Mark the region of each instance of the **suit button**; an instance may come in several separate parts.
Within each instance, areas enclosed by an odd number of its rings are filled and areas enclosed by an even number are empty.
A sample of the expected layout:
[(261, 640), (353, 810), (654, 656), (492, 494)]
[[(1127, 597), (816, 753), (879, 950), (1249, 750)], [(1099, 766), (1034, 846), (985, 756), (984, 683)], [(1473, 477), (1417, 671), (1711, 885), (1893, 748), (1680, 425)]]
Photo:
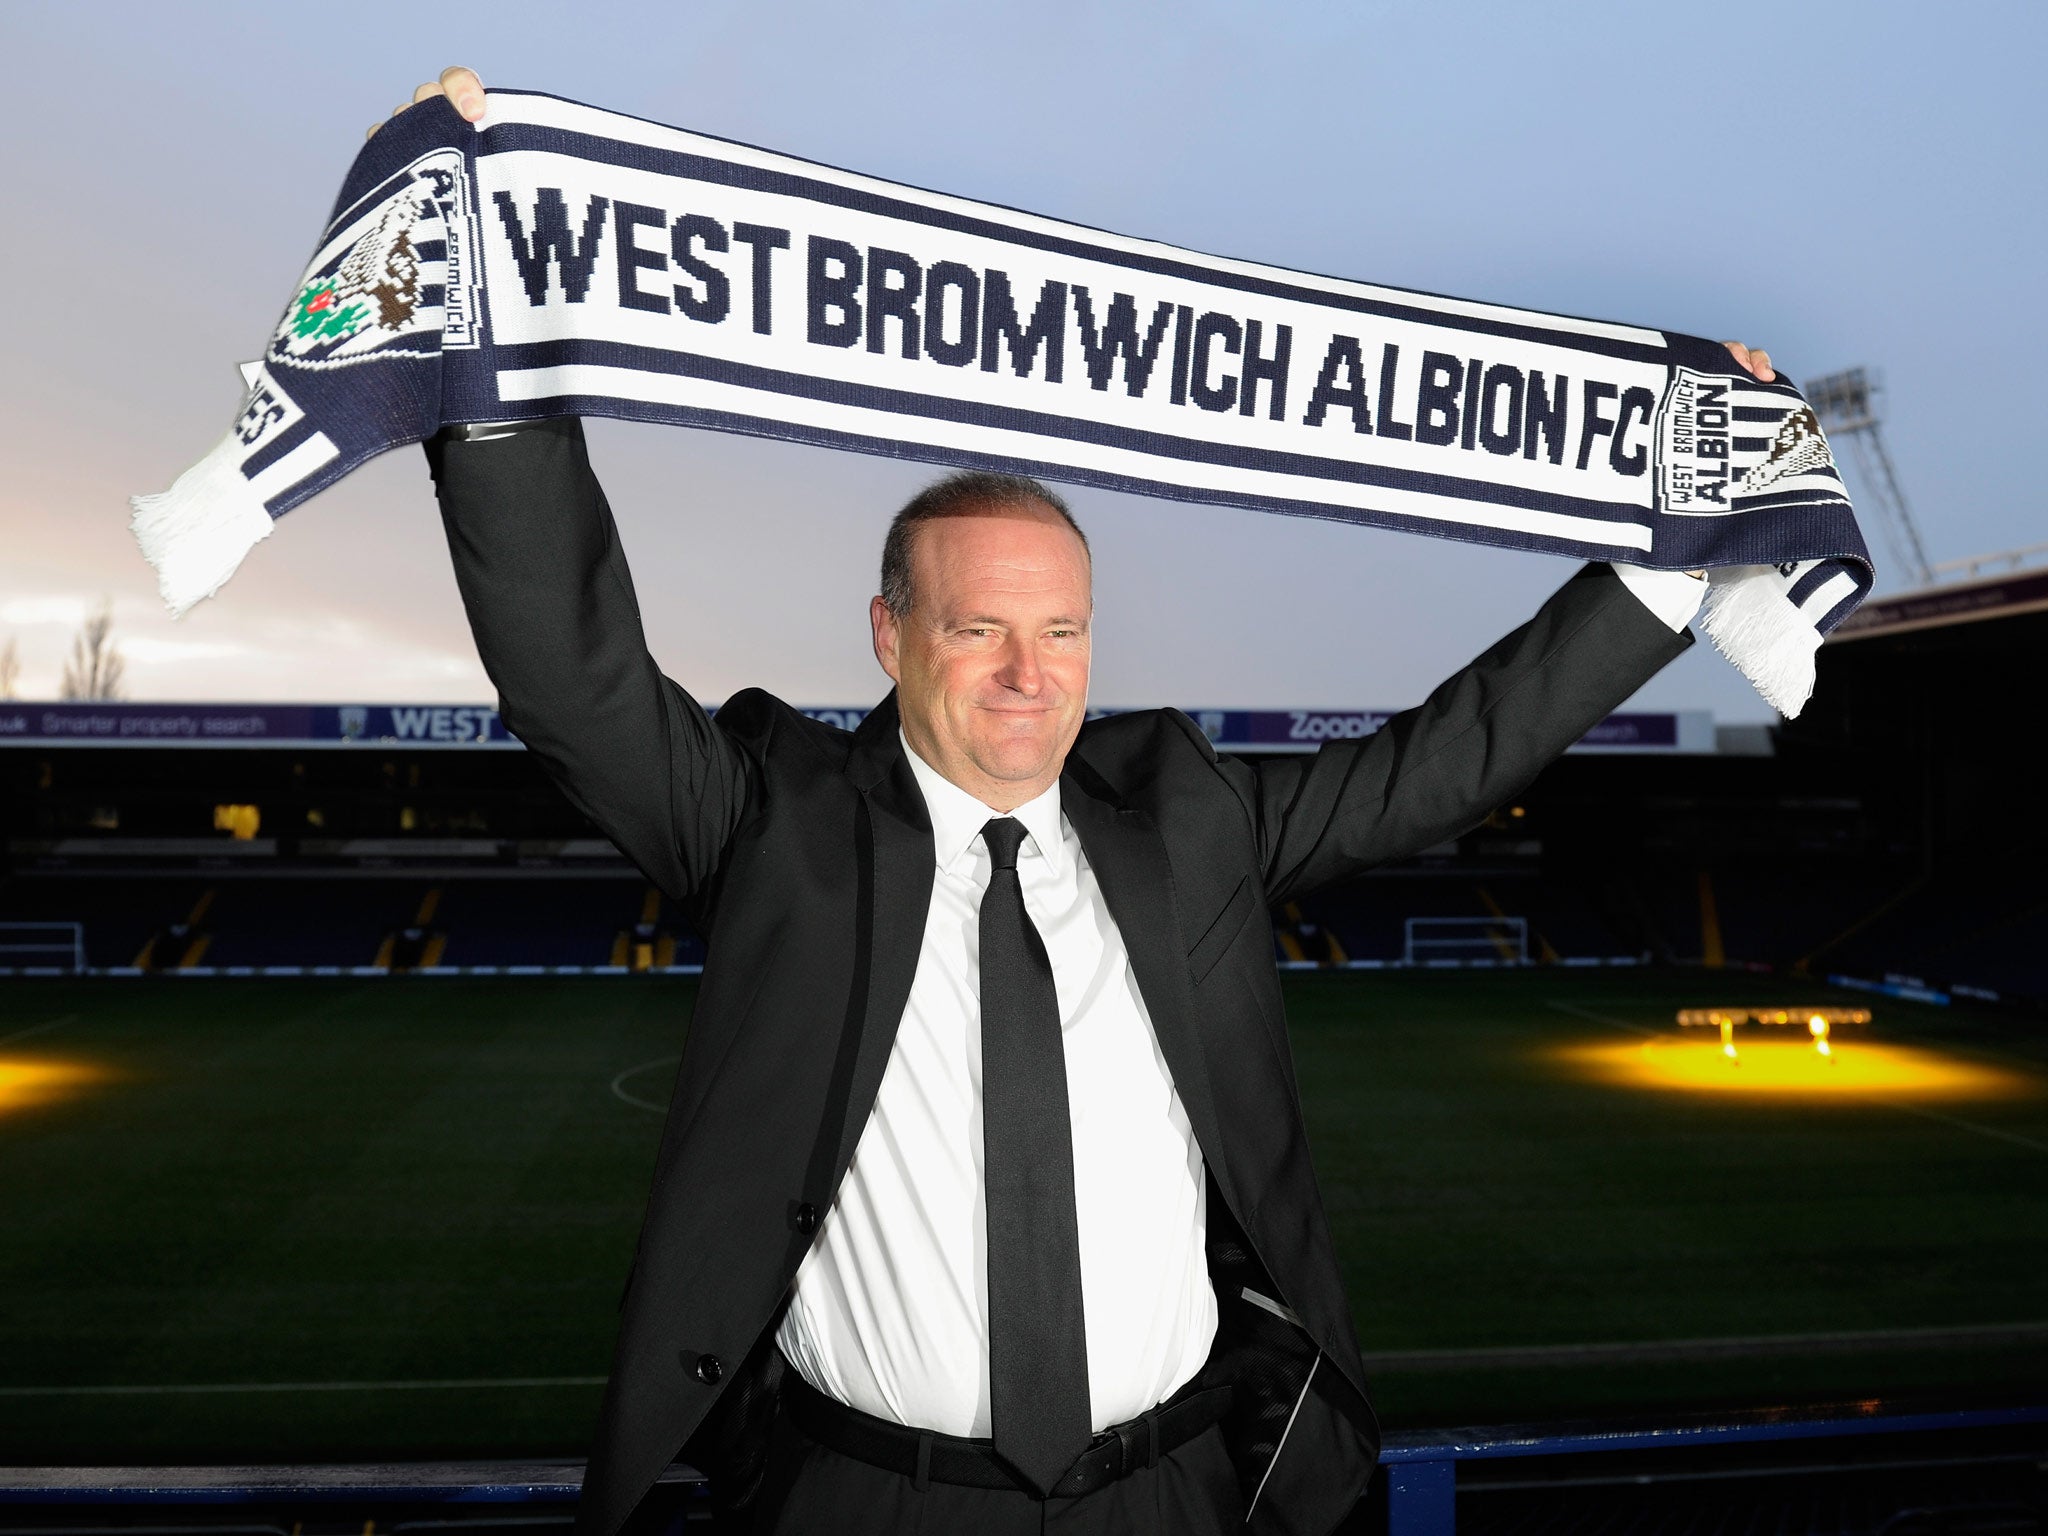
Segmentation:
[(806, 1202), (798, 1205), (794, 1214), (794, 1224), (799, 1233), (807, 1236), (815, 1233), (820, 1223), (820, 1214), (815, 1204)]
[(706, 1385), (715, 1385), (720, 1381), (723, 1371), (722, 1362), (714, 1355), (706, 1353), (698, 1356), (694, 1364), (693, 1373), (698, 1381)]

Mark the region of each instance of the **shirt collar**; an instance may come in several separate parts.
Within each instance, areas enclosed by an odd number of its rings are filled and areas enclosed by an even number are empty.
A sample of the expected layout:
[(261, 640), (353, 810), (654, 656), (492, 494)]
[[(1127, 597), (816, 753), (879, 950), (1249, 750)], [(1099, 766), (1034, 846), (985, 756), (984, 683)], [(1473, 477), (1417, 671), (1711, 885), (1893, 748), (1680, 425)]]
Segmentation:
[[(899, 739), (925, 802), (933, 833), (936, 866), (943, 871), (952, 871), (957, 862), (977, 848), (984, 825), (993, 817), (1002, 815), (941, 775), (911, 748), (899, 725)], [(1044, 792), (1008, 813), (1023, 824), (1028, 835), (1019, 855), (1029, 857), (1033, 851), (1045, 859), (1055, 877), (1063, 871), (1064, 845), (1060, 784), (1057, 779)]]

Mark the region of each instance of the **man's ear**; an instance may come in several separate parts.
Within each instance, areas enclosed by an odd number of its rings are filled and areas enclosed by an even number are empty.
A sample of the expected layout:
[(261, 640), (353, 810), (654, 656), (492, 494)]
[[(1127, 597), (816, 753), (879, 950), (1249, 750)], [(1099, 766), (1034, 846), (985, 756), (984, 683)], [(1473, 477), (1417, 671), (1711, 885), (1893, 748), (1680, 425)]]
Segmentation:
[(901, 682), (898, 656), (899, 628), (896, 617), (880, 595), (871, 599), (870, 612), (874, 651), (879, 664), (894, 684)]

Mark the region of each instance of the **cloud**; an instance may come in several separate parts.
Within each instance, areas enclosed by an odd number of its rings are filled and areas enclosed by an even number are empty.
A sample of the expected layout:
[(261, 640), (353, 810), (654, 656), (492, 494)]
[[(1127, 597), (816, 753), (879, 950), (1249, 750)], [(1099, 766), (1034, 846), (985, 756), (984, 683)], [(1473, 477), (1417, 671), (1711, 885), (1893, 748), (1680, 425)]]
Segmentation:
[(118, 647), (130, 666), (182, 666), (198, 662), (243, 657), (251, 653), (247, 645), (230, 641), (195, 641), (150, 635), (135, 635), (115, 639)]
[(86, 597), (62, 593), (31, 593), (0, 599), (0, 625), (16, 628), (60, 626), (68, 630), (76, 628), (88, 615), (92, 604)]

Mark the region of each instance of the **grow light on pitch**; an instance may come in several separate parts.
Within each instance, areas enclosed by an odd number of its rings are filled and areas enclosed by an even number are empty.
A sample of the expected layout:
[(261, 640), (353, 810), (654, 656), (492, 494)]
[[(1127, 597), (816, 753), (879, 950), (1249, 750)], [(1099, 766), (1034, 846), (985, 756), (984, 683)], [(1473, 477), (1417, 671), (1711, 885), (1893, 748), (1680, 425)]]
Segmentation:
[(1826, 1060), (1834, 1059), (1831, 1035), (1836, 1024), (1869, 1025), (1872, 1015), (1867, 1008), (1830, 1006), (1790, 1008), (1703, 1008), (1679, 1010), (1676, 1022), (1683, 1028), (1707, 1027), (1719, 1029), (1722, 1057), (1733, 1062), (1741, 1058), (1734, 1038), (1737, 1026), (1752, 1025), (1776, 1028), (1804, 1028), (1811, 1040), (1814, 1053)]

